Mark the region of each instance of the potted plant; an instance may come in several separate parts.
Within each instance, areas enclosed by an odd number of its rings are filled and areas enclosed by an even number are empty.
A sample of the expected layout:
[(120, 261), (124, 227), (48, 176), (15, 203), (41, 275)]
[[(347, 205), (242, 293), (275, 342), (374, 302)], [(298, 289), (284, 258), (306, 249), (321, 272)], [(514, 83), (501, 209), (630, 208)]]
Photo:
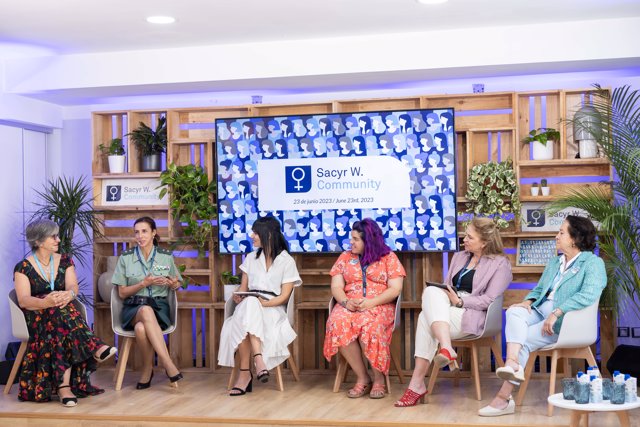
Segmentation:
[(540, 188), (541, 194), (544, 196), (549, 196), (550, 192), (550, 187), (548, 186), (547, 179), (541, 179)]
[(131, 133), (127, 134), (135, 145), (141, 157), (141, 171), (161, 171), (161, 153), (166, 152), (167, 146), (167, 136), (166, 117), (159, 117), (156, 128), (154, 130), (143, 122), (140, 122), (138, 128), (134, 129)]
[(241, 282), (241, 275), (235, 275), (230, 271), (223, 271), (221, 274), (221, 282), (223, 286), (224, 290), (224, 301), (226, 301), (233, 296), (233, 292), (238, 288), (238, 286)]
[(528, 143), (532, 145), (532, 156), (533, 160), (546, 160), (553, 159), (554, 151), (553, 145), (554, 141), (559, 141), (560, 137), (560, 132), (552, 128), (541, 128), (537, 129), (531, 130), (527, 137), (522, 140), (523, 143)]
[(215, 180), (210, 181), (203, 168), (192, 164), (181, 166), (172, 163), (160, 175), (162, 189), (158, 197), (163, 198), (171, 186), (170, 207), (176, 227), (181, 227), (185, 238), (180, 240), (184, 243), (194, 244), (197, 248), (199, 255), (203, 256), (208, 249), (208, 245), (212, 237), (213, 228), (212, 221), (217, 218), (217, 206), (215, 202), (216, 184)]
[(108, 156), (109, 172), (112, 173), (124, 173), (125, 167), (125, 151), (123, 142), (121, 138), (113, 138), (107, 145), (103, 144), (99, 144), (98, 148), (103, 154)]
[(506, 228), (515, 217), (519, 217), (521, 205), (519, 197), (519, 189), (511, 158), (501, 162), (491, 162), (475, 165), (470, 171), (466, 196), (467, 202), (467, 212), (476, 215), (491, 217), (500, 228)]
[(531, 186), (531, 195), (534, 196), (538, 196), (539, 194), (539, 186), (538, 182), (533, 182)]

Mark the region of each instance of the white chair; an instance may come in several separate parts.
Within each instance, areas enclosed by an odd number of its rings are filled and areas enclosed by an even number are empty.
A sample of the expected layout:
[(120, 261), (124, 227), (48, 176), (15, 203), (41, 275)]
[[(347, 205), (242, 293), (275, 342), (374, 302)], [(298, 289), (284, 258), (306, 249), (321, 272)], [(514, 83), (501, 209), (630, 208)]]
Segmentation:
[[(293, 288), (288, 300), (286, 310), (288, 320), (292, 328), (294, 327), (295, 313), (295, 305), (294, 294), (295, 288)], [(290, 355), (287, 361), (295, 381), (300, 381), (298, 368), (290, 347)], [(224, 311), (224, 320), (226, 321), (233, 313), (237, 304), (234, 302), (232, 297), (225, 302)], [(237, 357), (229, 379), (228, 387), (229, 391), (232, 387), (239, 372)], [(283, 383), (281, 365), (277, 365), (276, 368), (276, 379), (278, 388), (280, 391), (284, 391), (284, 387)]]
[[(19, 306), (15, 289), (12, 289), (9, 293), (8, 297), (11, 316), (12, 328), (12, 332), (15, 338), (19, 339), (21, 343), (4, 390), (4, 394), (9, 394), (20, 366), (26, 350), (29, 337), (28, 329), (24, 313)], [(82, 302), (77, 299), (73, 301), (76, 308), (86, 320), (87, 318), (86, 308)]]
[[(135, 331), (123, 329), (121, 313), (123, 306), (123, 301), (120, 297), (118, 291), (117, 286), (113, 286), (111, 294), (111, 311), (112, 329), (115, 334), (124, 338), (123, 342), (119, 344), (118, 359), (114, 374), (115, 390), (121, 389), (124, 376), (131, 347), (135, 339)], [(170, 311), (170, 316), (171, 324), (162, 331), (163, 335), (167, 335), (173, 332), (176, 328), (177, 324), (178, 312), (177, 295), (175, 291), (169, 289), (168, 300)]]
[[(335, 393), (339, 391), (341, 385), (346, 379), (349, 367), (346, 359), (338, 351), (337, 356), (337, 363), (336, 376), (334, 382), (333, 392)], [(401, 295), (400, 293), (396, 299), (395, 315), (393, 327), (393, 332), (401, 324)], [(394, 356), (392, 351), (390, 351), (391, 362), (398, 376), (400, 384), (404, 383), (404, 376), (398, 362)], [(391, 387), (389, 375), (385, 375), (387, 389), (387, 393), (391, 393)], [(329, 303), (329, 314), (330, 314), (336, 302), (335, 298), (333, 296)]]
[[(558, 359), (565, 358), (565, 374), (567, 374), (569, 358), (588, 360), (589, 366), (595, 366), (597, 363), (590, 346), (596, 342), (598, 333), (598, 301), (590, 306), (580, 310), (570, 311), (565, 314), (557, 342), (531, 353), (525, 369), (525, 380), (521, 385), (516, 400), (517, 406), (522, 404), (534, 366), (535, 361), (538, 356), (542, 357), (551, 356), (551, 363), (549, 397), (555, 393), (556, 374)], [(548, 417), (553, 415), (553, 405), (548, 404)]]
[[(490, 347), (495, 359), (497, 365), (501, 367), (505, 365), (501, 355), (501, 348), (495, 338), (502, 330), (502, 316), (503, 296), (501, 295), (492, 302), (487, 309), (487, 313), (484, 326), (479, 335), (460, 339), (452, 340), (453, 347), (465, 347), (471, 349), (471, 372), (475, 387), (477, 400), (481, 401), (481, 390), (478, 357), (478, 348), (482, 346), (486, 346)], [(428, 388), (429, 392), (428, 395), (432, 395), (440, 369), (433, 367), (431, 373)]]

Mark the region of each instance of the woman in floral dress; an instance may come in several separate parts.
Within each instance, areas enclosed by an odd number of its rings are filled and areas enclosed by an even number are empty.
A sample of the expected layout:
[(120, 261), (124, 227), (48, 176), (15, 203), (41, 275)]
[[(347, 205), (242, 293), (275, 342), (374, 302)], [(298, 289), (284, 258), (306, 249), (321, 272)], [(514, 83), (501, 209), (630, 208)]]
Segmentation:
[(18, 263), (13, 271), (17, 300), (24, 312), (29, 332), (29, 340), (19, 376), (19, 400), (42, 402), (51, 400), (51, 396), (57, 393), (62, 404), (69, 407), (76, 406), (78, 398), (105, 392), (91, 384), (90, 375), (96, 368), (96, 364), (106, 360), (116, 353), (116, 349), (107, 345), (93, 334), (76, 306), (74, 300), (78, 291), (78, 283), (72, 258), (65, 254), (57, 254), (59, 243), (58, 226), (55, 222), (47, 220), (36, 220), (27, 226), (25, 234), (33, 253)]
[[(324, 355), (328, 360), (339, 351), (345, 358), (357, 376), (356, 385), (347, 392), (349, 398), (363, 397), (370, 389), (370, 398), (379, 399), (385, 396), (385, 376), (388, 372), (390, 363), (390, 346), (395, 316), (395, 301), (401, 292), (405, 271), (397, 257), (385, 243), (380, 227), (370, 218), (353, 223), (351, 234), (351, 250), (341, 254), (331, 270), (331, 292), (337, 302), (327, 320), (324, 347)], [(362, 358), (362, 350), (373, 368), (373, 383)]]

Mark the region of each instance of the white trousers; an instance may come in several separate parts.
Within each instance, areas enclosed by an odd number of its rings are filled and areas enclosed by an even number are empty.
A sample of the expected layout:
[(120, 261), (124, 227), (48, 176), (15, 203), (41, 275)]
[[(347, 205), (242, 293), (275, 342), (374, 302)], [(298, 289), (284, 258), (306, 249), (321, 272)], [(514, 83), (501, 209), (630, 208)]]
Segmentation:
[(516, 343), (522, 345), (521, 349), (518, 356), (518, 363), (524, 368), (529, 358), (530, 353), (548, 345), (555, 343), (558, 339), (558, 334), (548, 335), (542, 335), (542, 328), (546, 319), (553, 310), (553, 300), (547, 300), (535, 309), (529, 310), (523, 307), (517, 307), (509, 308), (506, 312), (505, 338), (507, 343)]
[(434, 286), (427, 286), (423, 292), (422, 301), (422, 311), (419, 316), (416, 334), (415, 347), (415, 356), (432, 361), (438, 348), (438, 342), (431, 328), (431, 324), (436, 321), (448, 322), (450, 329), (450, 335), (452, 340), (470, 336), (461, 330), (462, 316), (464, 312), (464, 308), (459, 308), (451, 305), (450, 301), (445, 291)]

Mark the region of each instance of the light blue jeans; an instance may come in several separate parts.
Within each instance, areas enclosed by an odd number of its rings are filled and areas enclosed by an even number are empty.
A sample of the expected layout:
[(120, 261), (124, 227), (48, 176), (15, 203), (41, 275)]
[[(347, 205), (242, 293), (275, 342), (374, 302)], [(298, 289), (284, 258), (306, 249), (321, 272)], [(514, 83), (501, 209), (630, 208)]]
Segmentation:
[(539, 306), (532, 309), (530, 313), (525, 307), (517, 307), (509, 308), (506, 312), (506, 318), (505, 335), (507, 343), (516, 343), (522, 345), (518, 358), (518, 363), (524, 368), (528, 360), (530, 353), (558, 341), (558, 334), (548, 335), (542, 335), (542, 328), (545, 320), (553, 310), (553, 300), (547, 300)]

